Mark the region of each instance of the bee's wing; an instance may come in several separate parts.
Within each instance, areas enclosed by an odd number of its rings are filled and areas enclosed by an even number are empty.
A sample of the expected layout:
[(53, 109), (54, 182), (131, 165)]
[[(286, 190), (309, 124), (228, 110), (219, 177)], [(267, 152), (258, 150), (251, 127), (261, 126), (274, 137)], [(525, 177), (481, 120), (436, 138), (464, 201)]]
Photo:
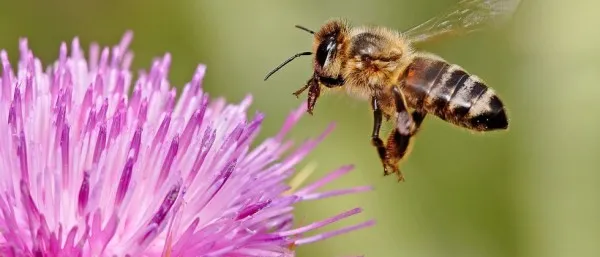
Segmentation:
[(457, 4), (436, 16), (402, 33), (413, 43), (418, 43), (430, 40), (430, 39), (448, 35), (465, 34), (478, 30), (485, 26), (499, 24), (504, 22), (509, 19), (518, 7), (520, 0), (460, 0)]

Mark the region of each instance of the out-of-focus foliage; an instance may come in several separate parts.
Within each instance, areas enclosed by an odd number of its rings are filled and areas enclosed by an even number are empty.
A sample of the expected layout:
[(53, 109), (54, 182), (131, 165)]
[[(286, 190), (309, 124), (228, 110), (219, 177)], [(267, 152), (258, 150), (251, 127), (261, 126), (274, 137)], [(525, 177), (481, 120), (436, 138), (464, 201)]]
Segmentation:
[[(339, 94), (325, 94), (317, 105), (314, 116), (306, 116), (293, 134), (297, 141), (321, 132), (330, 122), (336, 122), (337, 128), (309, 159), (318, 163), (318, 172), (324, 172), (344, 164), (353, 163), (359, 171), (343, 179), (340, 184), (368, 183), (375, 186), (375, 192), (302, 205), (297, 213), (299, 221), (306, 223), (331, 215), (358, 203), (366, 209), (366, 214), (378, 220), (378, 225), (372, 228), (299, 248), (299, 256), (341, 256), (361, 253), (367, 256), (428, 256), (552, 257), (567, 256), (600, 256), (600, 218), (600, 113), (600, 62), (599, 3), (595, 1), (524, 0), (514, 20), (503, 28), (424, 45), (422, 49), (434, 52), (478, 75), (498, 92), (509, 109), (511, 127), (508, 132), (479, 135), (455, 128), (434, 118), (427, 118), (411, 155), (401, 166), (408, 180), (400, 184), (392, 177), (383, 177), (377, 154), (370, 144), (372, 117), (367, 104)], [(8, 50), (11, 58), (17, 57), (18, 37), (29, 37), (32, 49), (46, 61), (55, 59), (60, 41), (79, 36), (84, 46), (94, 39), (103, 44), (114, 44), (126, 29), (134, 30), (135, 68), (144, 68), (152, 58), (168, 51), (173, 55), (172, 81), (180, 86), (190, 79), (197, 63), (207, 63), (208, 71), (205, 87), (214, 96), (223, 96), (232, 101), (238, 101), (246, 94), (254, 94), (254, 109), (267, 113), (264, 135), (275, 133), (288, 112), (299, 105), (306, 98), (296, 99), (291, 94), (305, 82), (311, 72), (309, 58), (296, 60), (267, 82), (261, 81), (265, 73), (293, 53), (310, 50), (312, 37), (292, 27), (297, 23), (315, 29), (332, 16), (348, 18), (355, 24), (376, 24), (403, 30), (417, 24), (453, 4), (456, 0), (290, 1), (160, 1), (156, 0), (112, 1), (4, 1), (0, 7), (0, 47)]]

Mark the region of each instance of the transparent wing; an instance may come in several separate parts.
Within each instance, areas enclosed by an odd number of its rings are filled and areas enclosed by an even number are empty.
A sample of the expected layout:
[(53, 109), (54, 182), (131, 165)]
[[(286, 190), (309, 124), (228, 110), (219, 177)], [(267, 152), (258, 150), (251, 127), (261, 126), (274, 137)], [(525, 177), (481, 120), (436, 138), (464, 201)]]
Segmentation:
[(469, 33), (480, 29), (486, 26), (491, 26), (500, 24), (507, 21), (512, 15), (518, 7), (520, 0), (461, 0), (449, 9), (430, 19), (404, 32), (405, 36), (414, 43), (418, 43), (442, 36)]

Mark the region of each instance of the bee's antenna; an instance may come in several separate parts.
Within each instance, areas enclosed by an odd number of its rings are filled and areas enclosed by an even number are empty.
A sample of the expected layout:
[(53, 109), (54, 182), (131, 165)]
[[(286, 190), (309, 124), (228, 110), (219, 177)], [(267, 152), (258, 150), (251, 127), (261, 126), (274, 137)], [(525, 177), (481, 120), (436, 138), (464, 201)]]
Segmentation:
[(268, 73), (264, 79), (265, 82), (272, 74), (273, 74), (287, 64), (296, 58), (302, 56), (310, 55), (313, 53), (311, 52), (300, 52), (302, 53), (298, 53), (293, 56), (289, 58), (274, 69), (270, 72)]
[(299, 25), (295, 25), (296, 28), (300, 29), (312, 34), (315, 34), (315, 32), (303, 26)]

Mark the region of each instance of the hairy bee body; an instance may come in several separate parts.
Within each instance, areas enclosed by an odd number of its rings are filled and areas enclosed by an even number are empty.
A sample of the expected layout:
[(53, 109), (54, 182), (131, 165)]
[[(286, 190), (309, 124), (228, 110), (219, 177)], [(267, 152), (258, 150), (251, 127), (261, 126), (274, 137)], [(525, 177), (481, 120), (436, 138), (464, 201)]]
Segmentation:
[(349, 35), (349, 46), (346, 53), (341, 53), (347, 57), (341, 57), (342, 67), (340, 73), (347, 86), (346, 90), (351, 95), (356, 95), (364, 99), (368, 99), (374, 95), (381, 95), (388, 91), (390, 87), (396, 85), (403, 69), (407, 66), (410, 56), (405, 54), (411, 51), (405, 43), (397, 40), (397, 35), (383, 28), (379, 28), (370, 32), (367, 28), (358, 28)]
[[(312, 113), (323, 87), (330, 89), (343, 91), (350, 95), (369, 101), (373, 112), (373, 128), (371, 136), (371, 144), (375, 147), (384, 167), (384, 176), (395, 172), (401, 181), (404, 178), (397, 165), (409, 152), (414, 138), (427, 115), (432, 115), (457, 126), (471, 130), (485, 132), (495, 130), (503, 130), (508, 128), (508, 121), (503, 103), (492, 89), (478, 77), (469, 73), (464, 69), (433, 54), (415, 50), (413, 45), (442, 35), (468, 33), (488, 22), (502, 20), (516, 10), (519, 0), (461, 0), (454, 6), (438, 16), (402, 33), (385, 27), (376, 27), (370, 26), (352, 27), (342, 20), (334, 19), (327, 22), (316, 32), (301, 26), (296, 26), (314, 35), (312, 51), (299, 53), (291, 57), (268, 74), (265, 79), (295, 58), (304, 55), (313, 55), (313, 73), (305, 85), (293, 94), (297, 96), (308, 89), (307, 112)], [(394, 122), (393, 130), (385, 142), (379, 137), (383, 117)]]
[(348, 31), (347, 47), (339, 49), (339, 63), (341, 78), (345, 81), (344, 88), (347, 93), (366, 100), (376, 95), (380, 100), (383, 112), (388, 118), (396, 116), (393, 97), (391, 87), (398, 87), (404, 96), (408, 107), (421, 112), (434, 115), (457, 126), (477, 131), (486, 131), (506, 128), (507, 122), (502, 103), (491, 88), (476, 76), (470, 74), (458, 65), (449, 63), (438, 56), (429, 53), (415, 52), (401, 34), (389, 29), (380, 27), (359, 27)]

